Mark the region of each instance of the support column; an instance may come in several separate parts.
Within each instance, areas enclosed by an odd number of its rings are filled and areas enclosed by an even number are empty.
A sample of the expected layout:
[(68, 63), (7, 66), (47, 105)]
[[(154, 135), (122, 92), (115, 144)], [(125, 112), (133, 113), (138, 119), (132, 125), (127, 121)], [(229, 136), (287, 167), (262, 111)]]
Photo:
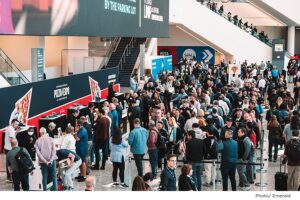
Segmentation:
[(289, 27), (288, 28), (288, 35), (287, 40), (288, 38), (287, 45), (287, 51), (292, 55), (296, 54), (295, 53), (295, 26), (291, 26)]

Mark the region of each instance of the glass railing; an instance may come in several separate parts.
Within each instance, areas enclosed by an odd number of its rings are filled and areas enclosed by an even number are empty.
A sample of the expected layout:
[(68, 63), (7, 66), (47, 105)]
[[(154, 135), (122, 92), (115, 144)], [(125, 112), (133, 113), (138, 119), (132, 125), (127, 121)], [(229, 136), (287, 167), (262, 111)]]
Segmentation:
[(28, 83), (30, 82), (25, 76), (16, 66), (4, 52), (1, 48), (0, 51), (0, 71), (2, 75), (11, 85), (18, 85)]
[(211, 1), (207, 2), (208, 1), (195, 0), (212, 11), (221, 16), (228, 21), (251, 35), (256, 38), (268, 45), (272, 47), (272, 43), (270, 39), (263, 34), (257, 32), (254, 27), (249, 26), (247, 22), (243, 23), (240, 19), (234, 18), (234, 14), (227, 14), (231, 12), (225, 13), (224, 11), (221, 7), (217, 7), (217, 6), (212, 4), (216, 3)]

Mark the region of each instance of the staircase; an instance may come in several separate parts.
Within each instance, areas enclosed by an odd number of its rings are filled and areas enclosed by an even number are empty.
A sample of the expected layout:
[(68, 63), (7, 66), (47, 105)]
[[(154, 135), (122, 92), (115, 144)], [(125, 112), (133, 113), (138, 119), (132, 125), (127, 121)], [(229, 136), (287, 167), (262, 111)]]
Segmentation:
[(30, 82), (25, 76), (19, 69), (11, 60), (5, 53), (1, 48), (0, 51), (0, 73), (2, 77), (3, 78), (11, 85), (18, 85), (28, 83)]
[(144, 43), (146, 40), (146, 38), (122, 38), (116, 50), (112, 55), (109, 60), (107, 66), (107, 68), (118, 66), (119, 66), (119, 82), (122, 88), (123, 87), (129, 87), (130, 85), (130, 77), (131, 75), (137, 59), (140, 52), (140, 45)]

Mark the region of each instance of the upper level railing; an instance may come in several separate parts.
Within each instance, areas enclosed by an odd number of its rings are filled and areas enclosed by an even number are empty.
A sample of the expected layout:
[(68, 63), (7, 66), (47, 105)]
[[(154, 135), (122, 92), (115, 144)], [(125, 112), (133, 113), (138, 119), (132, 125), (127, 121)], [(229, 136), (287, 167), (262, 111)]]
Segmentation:
[(126, 56), (130, 55), (131, 54), (131, 50), (133, 47), (134, 38), (131, 38), (130, 42), (126, 46), (121, 57), (118, 65), (121, 70), (123, 66), (123, 63), (127, 62), (126, 61)]
[(205, 6), (212, 11), (221, 16), (227, 20), (231, 23), (235, 25), (246, 32), (250, 34), (254, 37), (258, 39), (269, 46), (273, 47), (272, 46), (272, 43), (270, 39), (264, 34), (260, 33), (257, 33), (257, 31), (255, 27), (252, 27), (248, 25), (248, 22), (243, 23), (242, 20), (235, 18), (234, 17), (230, 12), (226, 13), (224, 11), (223, 7), (217, 7), (217, 4), (213, 1), (207, 1), (195, 0)]
[(27, 83), (31, 82), (25, 77), (25, 76), (19, 69), (11, 60), (0, 47), (0, 71), (7, 81), (12, 85), (17, 85)]

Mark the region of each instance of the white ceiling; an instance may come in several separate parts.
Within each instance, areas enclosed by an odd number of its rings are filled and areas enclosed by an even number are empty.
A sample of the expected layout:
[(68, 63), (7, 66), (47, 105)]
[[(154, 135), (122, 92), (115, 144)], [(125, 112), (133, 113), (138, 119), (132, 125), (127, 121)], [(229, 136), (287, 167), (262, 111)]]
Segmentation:
[(242, 18), (243, 23), (244, 22), (248, 21), (248, 25), (252, 24), (256, 26), (285, 26), (287, 25), (268, 14), (259, 9), (250, 3), (218, 3), (218, 8), (223, 4), (224, 6), (224, 12), (226, 13), (231, 12), (233, 16), (237, 14), (239, 19)]

